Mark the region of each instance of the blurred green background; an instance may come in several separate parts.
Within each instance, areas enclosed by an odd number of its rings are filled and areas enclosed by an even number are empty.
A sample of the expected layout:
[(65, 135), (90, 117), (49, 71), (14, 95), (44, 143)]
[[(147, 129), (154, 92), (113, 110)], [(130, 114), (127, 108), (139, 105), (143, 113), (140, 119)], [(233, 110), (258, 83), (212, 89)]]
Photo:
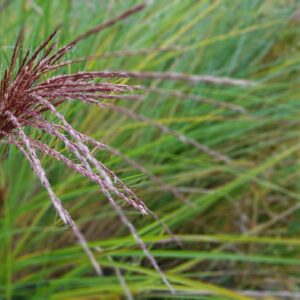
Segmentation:
[[(246, 88), (154, 80), (122, 80), (113, 82), (142, 83), (153, 88), (166, 89), (164, 94), (149, 93), (143, 103), (121, 101), (117, 103), (185, 135), (225, 155), (232, 160), (227, 164), (190, 145), (181, 142), (175, 137), (141, 121), (132, 120), (115, 112), (73, 102), (59, 107), (76, 129), (116, 148), (182, 194), (193, 203), (193, 207), (186, 205), (155, 181), (126, 163), (123, 159), (102, 151), (95, 152), (96, 157), (117, 173), (178, 237), (180, 244), (173, 241), (161, 225), (150, 216), (142, 216), (131, 207), (122, 206), (177, 291), (176, 295), (171, 295), (96, 185), (67, 169), (64, 165), (46, 157), (41, 158), (54, 190), (64, 203), (92, 246), (102, 247), (105, 251), (95, 254), (105, 271), (105, 276), (97, 277), (84, 253), (70, 231), (59, 222), (47, 194), (32, 171), (28, 163), (15, 147), (1, 148), (0, 184), (0, 299), (124, 299), (124, 292), (112, 267), (120, 268), (135, 299), (295, 299), (300, 291), (300, 218), (300, 160), (300, 91), (299, 87), (300, 55), (300, 2), (296, 0), (200, 0), (154, 1), (142, 12), (107, 30), (80, 43), (66, 58), (72, 58), (132, 50), (149, 49), (141, 55), (126, 56), (122, 54), (79, 64), (64, 69), (62, 73), (84, 70), (121, 70), (178, 72), (248, 79), (257, 82), (256, 86)], [(141, 1), (60, 0), (2, 0), (0, 8), (0, 74), (7, 66), (18, 33), (23, 25), (25, 29), (24, 53), (29, 47), (33, 51), (56, 26), (60, 24), (59, 45), (62, 45), (91, 27), (122, 12)], [(56, 141), (29, 128), (27, 133), (48, 143), (62, 152), (66, 151)], [(203, 97), (212, 103), (203, 103), (187, 95), (179, 98), (169, 94), (170, 89)], [(160, 47), (172, 47), (167, 51), (159, 51)], [(227, 104), (232, 104), (240, 110), (233, 109)]]

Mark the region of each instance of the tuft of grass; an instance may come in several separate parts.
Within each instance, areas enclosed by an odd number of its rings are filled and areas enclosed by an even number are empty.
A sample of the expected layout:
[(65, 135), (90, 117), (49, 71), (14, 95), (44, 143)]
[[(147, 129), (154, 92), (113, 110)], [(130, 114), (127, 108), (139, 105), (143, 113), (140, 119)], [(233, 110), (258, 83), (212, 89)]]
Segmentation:
[[(127, 219), (134, 227), (176, 292), (172, 295), (164, 283), (134, 239), (90, 179), (69, 171), (64, 165), (40, 153), (39, 158), (55, 194), (74, 219), (88, 243), (96, 262), (102, 266), (105, 276), (96, 276), (85, 253), (75, 243), (74, 237), (67, 227), (57, 224), (46, 193), (30, 170), (30, 165), (13, 145), (1, 147), (1, 247), (0, 295), (4, 299), (87, 299), (96, 298), (110, 299), (123, 297), (169, 299), (245, 299), (262, 296), (276, 297), (282, 295), (294, 297), (298, 290), (298, 179), (298, 127), (299, 69), (298, 20), (295, 14), (296, 2), (276, 1), (187, 1), (160, 1), (153, 3), (140, 13), (80, 43), (65, 56), (65, 61), (52, 74), (62, 83), (70, 79), (74, 98), (78, 100), (78, 90), (91, 88), (90, 83), (80, 82), (82, 86), (78, 88), (76, 76), (86, 76), (90, 79), (114, 73), (114, 77), (106, 88), (134, 87), (134, 94), (106, 94), (99, 109), (81, 102), (64, 101), (57, 109), (49, 104), (53, 92), (63, 91), (44, 75), (33, 89), (37, 89), (44, 80), (49, 86), (40, 86), (40, 96), (50, 95), (38, 104), (49, 110), (41, 115), (51, 125), (59, 119), (64, 127), (72, 126), (77, 130), (64, 136), (68, 139), (80, 138), (90, 145), (89, 151), (94, 158), (115, 172), (125, 185), (131, 187), (153, 214), (154, 218), (140, 216), (117, 201)], [(14, 62), (19, 66), (27, 49), (34, 49), (57, 25), (57, 19), (63, 20), (58, 43), (67, 45), (81, 33), (135, 5), (140, 1), (114, 1), (98, 6), (98, 1), (16, 1), (5, 7), (0, 20), (1, 43), (0, 47), (1, 75), (9, 65), (16, 37), (22, 26), (26, 28), (23, 46), (18, 46), (21, 58)], [(69, 155), (69, 148), (56, 138), (30, 126), (21, 129), (14, 120), (14, 131), (30, 137), (31, 145), (61, 158)], [(100, 143), (107, 146), (99, 152)]]

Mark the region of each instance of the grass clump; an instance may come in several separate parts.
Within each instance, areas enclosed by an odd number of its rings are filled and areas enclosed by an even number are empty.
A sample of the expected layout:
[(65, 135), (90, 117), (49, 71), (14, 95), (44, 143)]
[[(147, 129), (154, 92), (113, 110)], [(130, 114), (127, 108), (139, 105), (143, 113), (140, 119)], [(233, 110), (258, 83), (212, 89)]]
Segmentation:
[[(297, 213), (298, 209), (297, 160), (297, 76), (299, 70), (294, 11), (282, 1), (275, 4), (246, 1), (234, 4), (230, 1), (207, 1), (157, 2), (147, 7), (144, 11), (109, 28), (121, 16), (97, 26), (99, 19), (107, 19), (104, 13), (110, 9), (112, 14), (127, 17), (119, 11), (133, 7), (135, 1), (109, 5), (100, 12), (96, 8), (97, 2), (29, 2), (9, 4), (0, 20), (3, 39), (1, 73), (4, 77), (1, 86), (1, 120), (1, 128), (3, 153), (1, 190), (2, 208), (2, 258), (1, 290), (4, 298), (65, 299), (100, 297), (155, 298), (216, 299), (220, 298), (237, 299), (268, 295), (292, 295), (297, 289)], [(59, 217), (72, 228), (86, 254), (74, 244), (74, 234), (53, 222), (54, 213), (49, 207), (47, 195), (30, 171), (30, 164), (46, 188)], [(50, 33), (57, 25), (53, 11), (65, 22), (58, 42), (68, 46), (56, 46), (56, 32)], [(20, 36), (14, 50), (10, 47), (23, 22), (31, 37)], [(132, 210), (122, 205), (126, 202), (151, 217), (142, 218)], [(47, 33), (48, 37), (36, 52), (25, 51), (36, 47)], [(105, 276), (94, 276), (88, 257), (98, 274), (104, 271)], [(284, 283), (287, 276), (295, 279), (288, 287)], [(18, 147), (27, 156), (28, 162), (17, 152)], [(89, 36), (106, 28), (100, 35)], [(12, 34), (3, 35), (7, 27)], [(65, 164), (79, 174), (68, 171)], [(104, 194), (99, 196), (97, 184)], [(144, 6), (139, 4), (132, 12)], [(78, 36), (70, 42), (69, 36)]]

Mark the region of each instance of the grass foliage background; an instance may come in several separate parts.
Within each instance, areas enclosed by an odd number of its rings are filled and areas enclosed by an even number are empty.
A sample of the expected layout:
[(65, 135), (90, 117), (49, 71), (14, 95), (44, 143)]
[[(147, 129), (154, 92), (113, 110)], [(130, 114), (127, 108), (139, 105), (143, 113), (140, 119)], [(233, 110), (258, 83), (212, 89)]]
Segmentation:
[[(60, 108), (76, 129), (113, 146), (138, 162), (165, 182), (177, 188), (195, 204), (192, 209), (120, 159), (100, 151), (96, 157), (115, 171), (171, 229), (181, 239), (181, 246), (168, 239), (168, 235), (152, 217), (143, 217), (127, 206), (122, 207), (131, 219), (179, 294), (171, 295), (151, 267), (96, 185), (67, 169), (61, 164), (43, 156), (42, 161), (56, 193), (63, 201), (92, 245), (104, 247), (104, 252), (96, 254), (101, 265), (105, 267), (106, 277), (96, 277), (84, 253), (73, 238), (71, 231), (56, 222), (57, 218), (46, 193), (32, 172), (28, 163), (15, 147), (1, 147), (2, 158), (0, 166), (0, 299), (122, 299), (123, 291), (111, 267), (115, 265), (121, 268), (135, 299), (251, 299), (244, 291), (299, 291), (300, 210), (299, 157), (300, 150), (299, 33), (300, 29), (299, 2), (286, 0), (200, 1), (163, 0), (156, 1), (141, 13), (79, 44), (71, 53), (71, 58), (123, 50), (177, 46), (176, 51), (163, 52), (152, 50), (146, 54), (129, 57), (123, 56), (78, 64), (67, 68), (65, 72), (80, 70), (145, 70), (234, 77), (255, 80), (258, 84), (252, 88), (229, 87), (174, 82), (144, 81), (148, 86), (176, 90), (234, 104), (245, 108), (244, 113), (193, 101), (187, 97), (182, 99), (150, 93), (142, 104), (122, 101), (118, 103), (172, 128), (230, 157), (232, 161), (226, 165), (143, 122), (131, 120), (114, 112), (73, 102)], [(59, 44), (67, 42), (80, 33), (139, 2), (135, 1), (69, 1), (15, 0), (0, 13), (0, 72), (6, 67), (17, 35), (23, 24), (26, 30), (24, 49), (36, 47), (57, 25), (61, 25)], [(114, 263), (106, 258), (108, 254), (114, 258)], [(60, 144), (52, 145), (64, 152)]]

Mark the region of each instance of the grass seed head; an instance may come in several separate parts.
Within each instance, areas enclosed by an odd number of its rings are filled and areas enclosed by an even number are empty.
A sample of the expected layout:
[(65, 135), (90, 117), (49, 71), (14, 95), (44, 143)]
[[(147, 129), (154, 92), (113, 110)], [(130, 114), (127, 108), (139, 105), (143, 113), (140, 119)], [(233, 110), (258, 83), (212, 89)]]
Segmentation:
[[(101, 150), (105, 149), (113, 154), (117, 155), (142, 172), (154, 182), (159, 184), (163, 190), (171, 192), (174, 196), (188, 204), (192, 204), (177, 189), (164, 183), (153, 174), (118, 151), (87, 136), (75, 130), (68, 122), (63, 114), (58, 111), (58, 106), (67, 101), (79, 101), (100, 106), (100, 108), (109, 108), (130, 118), (144, 122), (159, 129), (160, 131), (171, 135), (183, 143), (192, 146), (201, 151), (224, 163), (230, 163), (230, 159), (224, 155), (201, 144), (195, 140), (135, 112), (111, 103), (105, 103), (101, 100), (129, 99), (136, 101), (143, 100), (142, 92), (151, 92), (163, 94), (162, 90), (127, 84), (117, 84), (110, 81), (117, 78), (154, 79), (180, 81), (185, 81), (191, 84), (203, 83), (207, 84), (247, 86), (254, 84), (245, 80), (203, 75), (192, 75), (177, 73), (138, 72), (132, 71), (83, 71), (71, 74), (52, 75), (54, 70), (59, 70), (65, 66), (85, 59), (64, 61), (64, 57), (69, 52), (81, 41), (94, 34), (127, 18), (143, 9), (146, 5), (142, 4), (129, 9), (115, 18), (101, 24), (78, 36), (65, 46), (58, 48), (55, 40), (58, 33), (55, 29), (40, 45), (31, 55), (29, 49), (21, 59), (21, 49), (23, 37), (23, 31), (21, 31), (15, 45), (9, 66), (4, 72), (0, 85), (0, 138), (2, 142), (17, 146), (25, 156), (47, 192), (57, 213), (63, 222), (71, 227), (98, 274), (103, 273), (84, 237), (70, 215), (52, 189), (38, 156), (39, 151), (65, 164), (71, 169), (97, 184), (123, 222), (127, 226), (135, 240), (169, 289), (174, 292), (173, 288), (142, 240), (139, 236), (135, 228), (117, 203), (116, 199), (122, 200), (143, 214), (151, 212), (146, 206), (136, 195), (131, 188), (127, 187), (117, 175), (100, 161), (95, 158), (88, 146), (92, 145)], [(68, 152), (63, 154), (38, 140), (35, 140), (26, 135), (24, 128), (28, 126), (36, 129), (57, 139), (65, 145)], [(171, 95), (181, 98), (189, 97), (194, 100), (242, 112), (242, 108), (212, 100), (199, 98), (172, 91)], [(56, 124), (48, 121), (46, 112), (56, 119)], [(161, 51), (174, 51), (174, 46)]]

